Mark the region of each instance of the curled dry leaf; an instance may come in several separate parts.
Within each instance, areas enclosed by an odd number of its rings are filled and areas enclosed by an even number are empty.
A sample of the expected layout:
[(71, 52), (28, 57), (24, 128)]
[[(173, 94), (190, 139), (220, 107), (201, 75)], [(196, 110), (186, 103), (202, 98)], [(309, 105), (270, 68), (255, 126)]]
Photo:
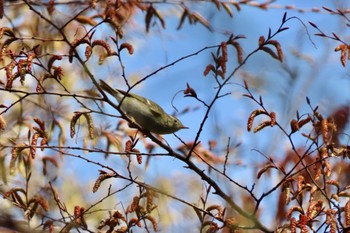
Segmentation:
[(165, 26), (165, 22), (163, 18), (160, 14), (153, 6), (154, 5), (150, 5), (147, 10), (145, 17), (146, 32), (149, 32), (149, 30), (151, 23), (151, 18), (152, 20), (153, 16), (155, 16), (159, 19), (164, 30)]
[(266, 43), (269, 44), (273, 45), (276, 48), (278, 60), (281, 62), (283, 62), (283, 51), (280, 44), (277, 40), (270, 40)]
[(206, 211), (211, 212), (212, 210), (216, 210), (217, 212), (217, 217), (221, 219), (223, 218), (223, 214), (224, 210), (222, 207), (223, 206), (217, 205), (212, 205), (208, 207), (207, 206)]
[(53, 57), (52, 55), (48, 61), (47, 66), (47, 67), (50, 72), (53, 65), (54, 62), (58, 60), (62, 60), (62, 56), (57, 55), (53, 55)]
[(187, 87), (185, 91), (184, 89), (184, 92), (185, 96), (189, 96), (197, 98), (197, 95), (195, 90), (187, 83)]
[(142, 156), (140, 150), (134, 148), (133, 150), (132, 148), (132, 153), (133, 151), (136, 155), (137, 160), (138, 164), (142, 164)]
[(337, 188), (337, 192), (339, 192), (340, 186), (338, 181), (334, 180), (327, 180), (326, 182), (327, 184), (335, 186)]
[(350, 224), (350, 200), (348, 200), (344, 207), (344, 211), (345, 215), (344, 213), (345, 221), (346, 225), (349, 226)]
[(131, 140), (128, 140), (125, 144), (125, 151), (126, 153), (130, 153), (132, 150), (132, 144)]
[(285, 196), (285, 200), (287, 206), (290, 202), (291, 198), (291, 191), (290, 187), (286, 187), (284, 190)]
[(90, 46), (90, 43), (88, 39), (84, 37), (85, 38), (80, 38), (80, 39), (78, 38), (73, 41), (70, 48), (69, 53), (69, 62), (72, 63), (73, 59), (73, 54), (75, 50), (76, 47), (82, 44), (86, 44)]
[(297, 227), (298, 223), (296, 219), (293, 217), (290, 219), (290, 223), (291, 233), (296, 233), (297, 231)]
[(122, 51), (123, 49), (127, 49), (129, 54), (132, 55), (134, 53), (134, 49), (132, 45), (128, 43), (122, 43), (120, 46), (119, 51)]
[(267, 53), (272, 57), (277, 60), (279, 60), (279, 58), (277, 54), (270, 48), (265, 46), (264, 46), (260, 48), (261, 50)]
[(288, 218), (290, 218), (294, 212), (298, 212), (298, 213), (302, 214), (304, 213), (303, 209), (299, 206), (293, 206), (288, 210), (287, 217)]
[(11, 31), (13, 30), (7, 27), (3, 27), (1, 28), (0, 29), (0, 39), (2, 39), (3, 35), (6, 35), (10, 37), (15, 37), (15, 35), (13, 31)]
[(50, 208), (49, 203), (43, 196), (39, 195), (34, 195), (32, 199), (29, 200), (29, 204), (33, 202), (34, 203), (35, 203), (39, 204), (42, 208), (44, 210), (47, 212)]
[(237, 55), (237, 60), (239, 64), (242, 64), (243, 62), (243, 50), (239, 43), (236, 41), (232, 40), (227, 43), (230, 44), (236, 49)]
[(221, 42), (220, 48), (221, 48), (223, 60), (226, 61), (228, 60), (227, 45), (227, 43), (225, 42)]
[(248, 119), (247, 126), (247, 130), (250, 131), (252, 127), (253, 123), (254, 120), (256, 116), (263, 114), (267, 115), (266, 111), (262, 109), (256, 109), (258, 110), (254, 110), (250, 115)]
[(138, 196), (134, 196), (132, 203), (126, 208), (125, 212), (126, 214), (131, 213), (135, 211), (139, 208), (139, 202), (140, 198)]
[(305, 119), (303, 119), (298, 122), (298, 125), (299, 129), (303, 127), (304, 125), (308, 123), (312, 120), (311, 116), (309, 116)]
[(157, 221), (154, 217), (150, 215), (146, 215), (144, 218), (150, 221), (152, 225), (154, 231), (157, 232), (158, 230), (158, 226)]
[(271, 126), (277, 125), (276, 124), (277, 122), (276, 117), (276, 113), (275, 112), (271, 112), (269, 115), (271, 119)]
[(5, 120), (1, 114), (0, 117), (0, 131), (4, 131), (7, 125), (6, 121)]
[(231, 18), (232, 16), (233, 18), (233, 13), (229, 5), (229, 3), (223, 2), (220, 3), (221, 5)]
[(190, 11), (184, 6), (182, 5), (181, 7), (183, 8), (183, 12), (180, 18), (179, 24), (178, 25), (177, 30), (181, 29), (186, 18), (190, 16), (189, 15)]
[(215, 72), (215, 68), (212, 64), (208, 64), (210, 65), (207, 65), (203, 73), (204, 76), (207, 76), (210, 71), (211, 71)]
[(323, 202), (320, 200), (316, 201), (314, 201), (310, 203), (307, 211), (307, 214), (306, 214), (309, 219), (313, 219), (322, 211), (323, 207)]
[(85, 113), (83, 114), (86, 120), (87, 120), (88, 126), (89, 135), (90, 139), (94, 139), (95, 136), (94, 125), (92, 117), (90, 113)]
[(97, 22), (95, 21), (90, 17), (82, 15), (80, 15), (74, 18), (74, 19), (80, 23), (83, 24), (87, 24), (93, 26), (97, 25)]
[(90, 46), (86, 46), (85, 51), (85, 53), (84, 54), (86, 59), (89, 60), (90, 56), (91, 58), (92, 52), (92, 47)]
[[(322, 167), (320, 163), (319, 162), (315, 162), (315, 163), (313, 167), (314, 174), (314, 178), (316, 181), (320, 179), (322, 174)], [(317, 158), (316, 160), (318, 160)]]
[(39, 137), (39, 134), (38, 133), (34, 133), (32, 136), (30, 150), (30, 156), (33, 160), (35, 158), (37, 146), (37, 142)]
[(326, 145), (329, 143), (330, 136), (329, 135), (328, 120), (326, 119), (322, 119), (321, 124), (321, 128), (322, 132), (323, 140)]
[(97, 192), (100, 186), (103, 181), (110, 178), (115, 177), (116, 174), (114, 173), (107, 173), (103, 171), (100, 171), (100, 175), (97, 180), (96, 180), (94, 185), (93, 188), (93, 193)]
[(263, 174), (271, 168), (277, 169), (275, 165), (271, 164), (269, 164), (265, 165), (262, 169), (260, 169), (257, 175), (257, 179), (261, 179), (260, 178), (262, 175)]
[(261, 123), (256, 127), (254, 128), (253, 132), (256, 133), (258, 132), (264, 128), (268, 126), (271, 126), (272, 128), (272, 122), (270, 121), (265, 121)]
[(191, 21), (195, 23), (195, 22), (199, 22), (200, 23), (208, 29), (211, 30), (211, 27), (209, 22), (201, 15), (197, 12), (194, 12), (189, 15), (191, 16), (189, 16)]
[(96, 40), (92, 42), (91, 46), (93, 47), (97, 46), (101, 46), (106, 50), (107, 56), (111, 56), (117, 54), (111, 49), (110, 45), (103, 40)]
[(76, 224), (84, 226), (86, 228), (87, 228), (87, 224), (84, 217), (84, 213), (85, 209), (84, 207), (76, 206), (74, 208), (74, 212), (75, 222)]
[(71, 120), (70, 125), (70, 135), (72, 139), (75, 135), (75, 126), (78, 120), (83, 113), (81, 112), (75, 112)]
[(299, 130), (299, 128), (298, 121), (296, 119), (292, 119), (290, 123), (291, 131), (293, 133)]
[(329, 160), (324, 160), (323, 164), (325, 167), (325, 173), (326, 177), (330, 177), (332, 173), (331, 165), (330, 164)]
[(348, 46), (344, 44), (342, 44), (340, 45), (335, 48), (335, 52), (340, 51), (341, 51), (341, 54), (340, 59), (341, 63), (343, 66), (344, 68), (346, 65), (346, 58), (347, 58), (346, 54), (348, 51)]
[(258, 45), (261, 46), (263, 46), (264, 42), (265, 44), (265, 40), (264, 36), (260, 36), (258, 41)]

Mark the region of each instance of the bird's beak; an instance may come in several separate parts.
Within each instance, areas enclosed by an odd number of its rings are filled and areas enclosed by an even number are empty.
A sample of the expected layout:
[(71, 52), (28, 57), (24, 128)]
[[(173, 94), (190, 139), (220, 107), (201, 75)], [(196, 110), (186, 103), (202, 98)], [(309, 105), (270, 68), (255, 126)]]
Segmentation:
[(179, 129), (189, 129), (189, 127), (183, 126)]

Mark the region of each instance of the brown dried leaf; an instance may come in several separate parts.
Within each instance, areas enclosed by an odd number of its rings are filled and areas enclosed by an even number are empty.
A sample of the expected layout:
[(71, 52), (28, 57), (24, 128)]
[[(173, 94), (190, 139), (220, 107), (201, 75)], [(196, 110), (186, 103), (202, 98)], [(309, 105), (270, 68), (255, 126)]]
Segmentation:
[(185, 96), (189, 96), (197, 98), (197, 95), (195, 90), (187, 83), (187, 87), (184, 91)]
[(78, 120), (82, 115), (84, 113), (80, 112), (75, 112), (71, 120), (70, 125), (70, 135), (72, 139), (75, 135), (75, 126)]
[(292, 119), (290, 123), (291, 131), (293, 133), (299, 130), (299, 128), (298, 121), (296, 119)]
[(338, 181), (334, 180), (327, 180), (326, 182), (327, 184), (335, 186), (337, 189), (337, 194), (339, 192), (340, 186)]
[(110, 178), (115, 177), (116, 174), (114, 173), (105, 173), (104, 171), (100, 171), (100, 175), (97, 180), (96, 180), (94, 185), (93, 188), (93, 193), (97, 192), (100, 186), (103, 181)]
[(84, 37), (85, 38), (80, 38), (80, 39), (78, 38), (73, 41), (70, 48), (69, 53), (69, 62), (72, 63), (73, 59), (73, 54), (75, 50), (76, 47), (82, 44), (86, 44), (90, 46), (90, 43), (88, 39)]
[(49, 207), (49, 203), (43, 196), (39, 195), (34, 195), (32, 199), (30, 201), (29, 199), (29, 204), (33, 202), (34, 203), (35, 203), (39, 204), (42, 208), (44, 210), (47, 212), (50, 208)]
[(350, 198), (345, 205), (344, 208), (345, 222), (346, 226), (349, 226), (350, 224)]
[(291, 233), (296, 233), (297, 231), (297, 227), (298, 223), (296, 219), (294, 217), (290, 219), (290, 223)]
[(267, 53), (273, 57), (274, 59), (279, 60), (280, 60), (277, 54), (271, 49), (268, 47), (264, 46), (260, 48), (261, 50)]
[(101, 46), (106, 50), (107, 56), (111, 56), (116, 54), (116, 52), (112, 50), (110, 46), (106, 41), (102, 40), (96, 40), (92, 42), (91, 46), (93, 47), (97, 46)]
[(0, 131), (4, 131), (7, 125), (6, 121), (5, 120), (1, 114), (0, 117)]
[(261, 175), (263, 174), (271, 168), (277, 169), (275, 165), (271, 164), (269, 164), (265, 165), (262, 169), (259, 170), (257, 175), (257, 179), (260, 179)]
[(275, 125), (276, 125), (277, 122), (276, 117), (276, 113), (275, 112), (271, 112), (269, 115), (271, 119), (271, 127)]
[(263, 46), (264, 42), (265, 44), (265, 40), (264, 36), (260, 36), (258, 41), (258, 45), (261, 46)]
[(97, 25), (97, 22), (93, 20), (93, 18), (86, 16), (82, 15), (78, 15), (80, 16), (75, 17), (75, 20), (79, 22), (81, 24), (87, 24), (93, 26)]
[(259, 124), (259, 125), (254, 128), (253, 132), (256, 133), (258, 132), (264, 128), (268, 126), (271, 126), (272, 127), (271, 123), (272, 125), (272, 122), (270, 121), (265, 121)]
[(250, 115), (248, 119), (247, 126), (247, 130), (250, 131), (252, 127), (253, 123), (254, 120), (256, 116), (263, 114), (267, 115), (266, 111), (262, 109), (256, 109), (258, 110), (254, 110)]
[(321, 124), (321, 129), (324, 143), (327, 145), (328, 145), (330, 137), (329, 135), (328, 120), (326, 119), (322, 119)]
[(54, 62), (57, 60), (62, 60), (62, 56), (56, 55), (52, 55), (54, 56), (51, 56), (47, 64), (47, 67), (49, 71), (50, 71), (52, 67)]
[(309, 219), (312, 219), (319, 215), (320, 211), (321, 212), (323, 208), (323, 202), (320, 200), (316, 201), (314, 201), (310, 203), (309, 208), (308, 206), (307, 214), (306, 214)]
[(233, 13), (229, 5), (229, 3), (224, 2), (220, 2), (220, 3), (223, 7), (227, 13), (228, 13), (231, 18), (233, 17)]
[(150, 221), (153, 227), (153, 229), (156, 233), (158, 231), (158, 227), (157, 220), (153, 217), (149, 215), (146, 215), (144, 218)]
[(152, 5), (150, 5), (147, 10), (145, 17), (146, 32), (149, 32), (150, 24), (151, 24), (151, 20), (154, 14), (155, 10)]
[(212, 64), (208, 64), (210, 65), (207, 65), (204, 72), (203, 73), (204, 76), (207, 76), (210, 71), (211, 71), (215, 72), (215, 68)]
[(15, 35), (13, 31), (11, 31), (13, 30), (7, 27), (3, 27), (1, 28), (0, 29), (0, 39), (2, 39), (3, 35), (6, 35), (10, 37), (15, 37)]
[(331, 166), (329, 160), (326, 160), (323, 162), (326, 170), (325, 173), (326, 176), (329, 177), (331, 176), (332, 172)]
[(49, 14), (49, 15), (53, 15), (52, 14), (55, 10), (55, 0), (49, 0), (46, 9), (47, 7), (47, 10)]
[(92, 117), (90, 113), (85, 113), (83, 114), (86, 120), (87, 120), (88, 126), (89, 135), (90, 139), (94, 139), (95, 135), (95, 130), (93, 121)]
[(306, 124), (312, 120), (311, 116), (306, 117), (308, 118), (299, 121), (298, 124), (299, 130), (301, 128)]
[(217, 217), (221, 219), (223, 218), (223, 214), (224, 208), (223, 210), (222, 206), (218, 205), (212, 205), (208, 207), (207, 206), (206, 211), (211, 212), (212, 210), (216, 210), (217, 212)]
[(139, 208), (139, 202), (140, 198), (137, 196), (136, 195), (133, 199), (132, 203), (126, 208), (125, 212), (126, 214), (134, 212)]
[(131, 44), (127, 43), (122, 43), (120, 46), (119, 51), (121, 51), (125, 48), (127, 49), (129, 54), (132, 55), (134, 52), (133, 46)]
[(340, 51), (341, 51), (341, 53), (340, 60), (344, 68), (346, 65), (346, 55), (348, 48), (348, 46), (344, 44), (340, 44), (342, 45), (338, 45), (335, 49), (335, 52)]
[(272, 45), (275, 46), (277, 52), (278, 58), (279, 61), (282, 62), (283, 62), (283, 51), (280, 44), (277, 40), (269, 40), (267, 43)]
[(138, 164), (142, 164), (142, 156), (140, 150), (136, 149), (132, 149), (132, 153), (133, 151), (136, 155), (137, 160)]
[(165, 21), (160, 13), (155, 9), (154, 10), (154, 15), (160, 20), (162, 28), (165, 29), (165, 24), (166, 26)]
[(229, 44), (230, 44), (235, 47), (235, 48), (237, 52), (237, 59), (239, 64), (242, 64), (243, 62), (243, 50), (238, 42), (234, 40), (230, 40), (226, 43)]
[(209, 22), (202, 16), (198, 13), (196, 12), (194, 12), (190, 14), (190, 18), (195, 22), (199, 22), (200, 23), (204, 26), (210, 30), (211, 30), (211, 27)]
[(186, 7), (182, 6), (183, 8), (183, 13), (180, 19), (179, 24), (177, 28), (177, 30), (181, 29), (186, 18), (187, 17), (189, 16), (189, 11)]
[(289, 220), (290, 218), (294, 212), (297, 212), (301, 214), (305, 214), (304, 213), (303, 209), (299, 206), (293, 206), (288, 210), (287, 217)]
[(37, 146), (37, 141), (39, 137), (39, 134), (38, 133), (34, 133), (32, 136), (31, 143), (30, 152), (30, 156), (33, 160), (35, 158)]
[(86, 59), (89, 60), (90, 56), (91, 58), (92, 52), (92, 47), (90, 46), (86, 46), (85, 51), (85, 53), (84, 54)]

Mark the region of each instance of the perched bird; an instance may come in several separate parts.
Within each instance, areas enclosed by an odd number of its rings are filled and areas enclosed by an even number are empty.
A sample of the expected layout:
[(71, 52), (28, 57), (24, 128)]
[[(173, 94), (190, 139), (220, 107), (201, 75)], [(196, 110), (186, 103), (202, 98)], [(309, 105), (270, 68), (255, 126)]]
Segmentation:
[(120, 105), (121, 110), (132, 122), (130, 123), (136, 124), (142, 128), (154, 133), (159, 134), (168, 134), (173, 133), (181, 129), (189, 128), (183, 125), (180, 120), (175, 117), (168, 114), (156, 103), (150, 100), (138, 95), (113, 88), (106, 83), (102, 80), (100, 80), (100, 87), (105, 91), (111, 95), (117, 100)]

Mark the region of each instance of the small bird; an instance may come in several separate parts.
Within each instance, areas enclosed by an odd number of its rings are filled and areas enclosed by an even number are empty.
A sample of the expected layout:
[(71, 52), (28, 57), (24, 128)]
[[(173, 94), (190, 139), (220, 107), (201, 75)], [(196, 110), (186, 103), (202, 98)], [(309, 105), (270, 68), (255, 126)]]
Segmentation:
[(130, 119), (132, 124), (136, 124), (142, 128), (154, 133), (159, 134), (170, 134), (175, 132), (179, 130), (188, 128), (183, 125), (180, 120), (175, 117), (168, 114), (156, 103), (148, 99), (138, 95), (132, 93), (128, 93), (119, 89), (115, 89), (110, 86), (102, 80), (100, 80), (100, 87), (105, 91), (114, 97), (120, 104), (120, 108), (126, 116)]

